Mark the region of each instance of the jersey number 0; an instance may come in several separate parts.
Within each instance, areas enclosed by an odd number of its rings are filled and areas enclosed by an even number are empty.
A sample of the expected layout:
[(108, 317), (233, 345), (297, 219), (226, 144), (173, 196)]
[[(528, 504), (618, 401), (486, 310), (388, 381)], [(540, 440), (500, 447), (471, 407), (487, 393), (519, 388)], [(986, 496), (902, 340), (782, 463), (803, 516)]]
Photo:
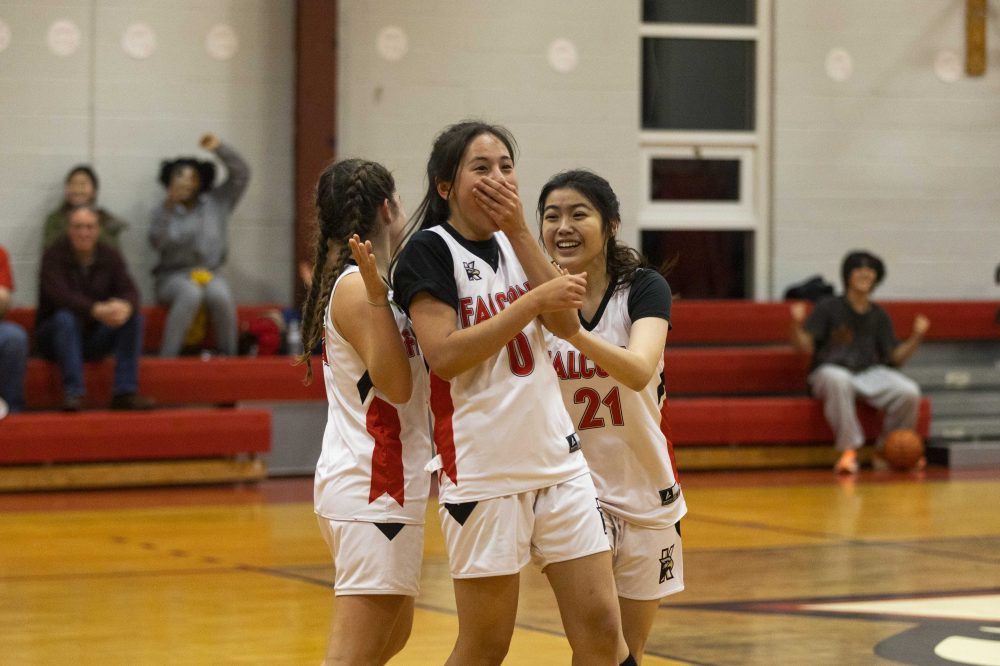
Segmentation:
[(516, 376), (523, 377), (530, 375), (534, 368), (534, 360), (531, 348), (528, 340), (522, 331), (520, 332), (506, 344), (511, 372)]

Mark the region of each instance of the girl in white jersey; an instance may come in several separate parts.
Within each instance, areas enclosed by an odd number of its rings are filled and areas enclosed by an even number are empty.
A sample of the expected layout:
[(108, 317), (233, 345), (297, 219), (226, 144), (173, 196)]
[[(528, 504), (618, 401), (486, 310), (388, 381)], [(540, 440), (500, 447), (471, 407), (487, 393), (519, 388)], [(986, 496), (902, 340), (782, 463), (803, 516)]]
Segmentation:
[(558, 392), (558, 381), (548, 360), (540, 319), (558, 335), (571, 335), (580, 328), (575, 311), (586, 285), (581, 276), (560, 276), (527, 228), (517, 190), (513, 139), (505, 129), (479, 122), (464, 122), (447, 128), (437, 137), (427, 167), (428, 191), (414, 221), (423, 227), (408, 242), (392, 275), (396, 299), (408, 310), (431, 372), (431, 398), (439, 480), (440, 518), (448, 550), (459, 621), (459, 635), (447, 664), (500, 664), (508, 650), (516, 615), (520, 571), (532, 558), (541, 565), (555, 593), (575, 664), (632, 664), (622, 637), (606, 538), (594, 488), (573, 427)]
[(566, 272), (587, 274), (587, 291), (579, 315), (582, 329), (566, 341), (549, 335), (549, 349), (565, 402), (578, 431), (607, 520), (624, 633), (630, 652), (639, 662), (661, 598), (683, 589), (683, 566), (679, 522), (687, 507), (680, 491), (667, 426), (663, 371), (663, 352), (670, 324), (671, 294), (663, 275), (646, 267), (638, 252), (618, 243), (615, 237), (620, 222), (619, 201), (606, 180), (588, 171), (576, 170), (556, 174), (542, 188), (538, 205), (543, 243), (551, 256)]
[(334, 557), (336, 606), (324, 664), (384, 664), (403, 647), (410, 633), (423, 553), (423, 527), (430, 476), (424, 469), (432, 454), (427, 406), (427, 373), (407, 317), (394, 305), (385, 279), (390, 251), (400, 240), (406, 219), (391, 174), (380, 164), (354, 159), (330, 165), (320, 176), (315, 197), (320, 227), (312, 282), (303, 307), (303, 334), (306, 352), (298, 359), (307, 365), (307, 383), (311, 378), (310, 355), (317, 343), (323, 344), (323, 370), (328, 400), (328, 419), (315, 477), (315, 508), (323, 535)]

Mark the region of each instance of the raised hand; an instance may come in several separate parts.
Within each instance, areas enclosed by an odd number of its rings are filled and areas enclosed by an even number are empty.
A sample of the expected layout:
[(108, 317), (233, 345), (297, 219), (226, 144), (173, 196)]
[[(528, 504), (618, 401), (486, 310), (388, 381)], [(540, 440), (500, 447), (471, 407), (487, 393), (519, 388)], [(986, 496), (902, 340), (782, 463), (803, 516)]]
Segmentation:
[(522, 203), (515, 186), (505, 180), (499, 180), (489, 176), (484, 176), (473, 186), (476, 202), (494, 223), (499, 230), (509, 235), (515, 231), (523, 231), (526, 227)]
[(924, 314), (919, 314), (914, 318), (913, 329), (914, 334), (922, 337), (930, 329), (930, 321)]
[(217, 136), (212, 133), (205, 133), (200, 139), (199, 144), (203, 149), (214, 152), (217, 149), (221, 142)]
[(798, 301), (791, 304), (789, 308), (791, 317), (794, 322), (801, 325), (805, 320), (807, 307), (804, 302)]
[(355, 234), (348, 240), (353, 258), (358, 267), (366, 288), (368, 303), (378, 306), (388, 305), (388, 287), (379, 273), (376, 260), (371, 242), (366, 240), (363, 245), (359, 236)]

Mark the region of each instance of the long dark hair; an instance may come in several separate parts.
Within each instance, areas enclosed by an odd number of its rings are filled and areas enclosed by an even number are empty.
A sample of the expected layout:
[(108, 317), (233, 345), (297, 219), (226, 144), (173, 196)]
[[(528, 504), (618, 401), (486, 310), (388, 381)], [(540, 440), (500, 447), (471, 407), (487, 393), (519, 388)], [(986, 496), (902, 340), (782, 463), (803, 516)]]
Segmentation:
[[(411, 217), (403, 234), (401, 244), (413, 231), (425, 229), (447, 222), (450, 212), (448, 199), (442, 198), (437, 190), (438, 182), (455, 182), (462, 158), (468, 146), (481, 134), (492, 134), (505, 145), (513, 162), (516, 157), (517, 144), (512, 134), (504, 127), (477, 120), (465, 120), (447, 127), (438, 134), (433, 143), (432, 150), (426, 166), (427, 189), (421, 202)], [(390, 264), (390, 276), (394, 269), (398, 253), (396, 251)]]
[[(571, 189), (577, 191), (591, 203), (601, 216), (603, 233), (606, 239), (606, 271), (608, 275), (609, 283), (619, 287), (631, 284), (638, 270), (649, 266), (648, 262), (639, 251), (618, 241), (616, 232), (621, 220), (619, 200), (608, 181), (595, 173), (584, 169), (575, 169), (561, 172), (550, 178), (543, 187), (540, 193), (537, 206), (537, 211), (540, 222), (544, 215), (545, 202), (550, 194), (556, 189)], [(671, 263), (665, 269), (673, 268)]]
[(445, 128), (435, 139), (426, 169), (427, 189), (424, 197), (413, 216), (414, 225), (421, 229), (432, 227), (447, 221), (450, 214), (448, 200), (441, 197), (436, 189), (439, 182), (455, 182), (461, 161), (467, 147), (481, 134), (492, 134), (504, 144), (514, 161), (517, 142), (506, 128), (476, 120), (466, 120)]
[[(392, 175), (385, 167), (378, 163), (360, 159), (349, 159), (328, 165), (318, 178), (315, 200), (318, 221), (312, 281), (302, 308), (302, 333), (304, 352), (296, 359), (296, 364), (305, 364), (307, 369), (305, 383), (311, 383), (312, 369), (310, 361), (313, 350), (323, 334), (323, 315), (333, 285), (351, 255), (348, 239), (356, 233), (364, 241), (370, 237), (377, 224), (379, 207), (387, 200), (392, 208), (397, 209), (394, 197), (396, 186)], [(337, 248), (337, 254), (328, 267), (328, 255), (333, 246)]]

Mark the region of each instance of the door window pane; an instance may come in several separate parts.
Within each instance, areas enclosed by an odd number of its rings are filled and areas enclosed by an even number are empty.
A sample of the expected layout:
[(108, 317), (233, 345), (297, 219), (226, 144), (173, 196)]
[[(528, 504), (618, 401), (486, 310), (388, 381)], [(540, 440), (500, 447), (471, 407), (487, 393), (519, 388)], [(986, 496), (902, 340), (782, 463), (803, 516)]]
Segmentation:
[(727, 24), (744, 25), (751, 25), (755, 24), (756, 4), (755, 0), (643, 0), (643, 21), (650, 23)]
[(675, 298), (700, 299), (739, 299), (752, 297), (752, 262), (753, 232), (746, 231), (658, 230), (642, 230), (641, 235), (641, 251), (653, 266), (660, 267), (671, 261), (673, 265), (666, 276)]
[(755, 42), (742, 40), (659, 38), (644, 38), (642, 62), (642, 129), (753, 131), (755, 126)]
[(650, 198), (654, 201), (740, 201), (740, 160), (667, 158), (656, 158), (650, 161)]

